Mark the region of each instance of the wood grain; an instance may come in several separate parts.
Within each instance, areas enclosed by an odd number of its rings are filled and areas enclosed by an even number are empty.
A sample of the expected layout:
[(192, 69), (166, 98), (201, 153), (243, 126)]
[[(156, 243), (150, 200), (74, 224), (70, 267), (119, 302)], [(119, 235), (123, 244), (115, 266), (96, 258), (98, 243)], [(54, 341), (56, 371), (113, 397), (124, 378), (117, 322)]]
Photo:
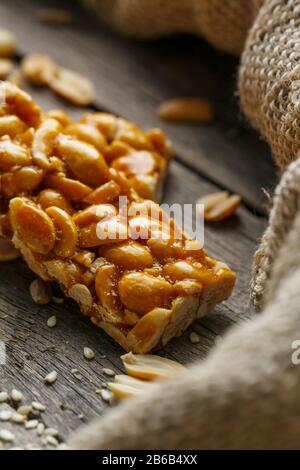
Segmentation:
[[(167, 97), (199, 93), (209, 97), (217, 104), (218, 120), (211, 127), (163, 125), (175, 144), (177, 159), (171, 166), (165, 189), (164, 203), (194, 204), (200, 196), (226, 187), (243, 195), (247, 204), (239, 209), (237, 215), (222, 223), (207, 225), (205, 229), (205, 247), (212, 256), (223, 259), (237, 272), (238, 278), (234, 293), (228, 301), (217, 307), (211, 315), (192, 326), (200, 334), (201, 340), (198, 344), (190, 344), (189, 332), (171, 342), (162, 353), (185, 364), (204, 358), (213, 346), (216, 336), (223, 335), (235, 322), (250, 319), (252, 312), (249, 303), (249, 284), (251, 260), (258, 240), (266, 224), (266, 219), (255, 215), (247, 206), (263, 211), (265, 203), (260, 191), (260, 186), (270, 187), (276, 179), (265, 149), (255, 135), (246, 130), (236, 118), (237, 106), (229, 98), (233, 85), (232, 75), (236, 64), (232, 59), (213, 52), (202, 42), (189, 38), (160, 41), (152, 44), (136, 43), (121, 39), (94, 25), (82, 14), (73, 27), (55, 28), (36, 23), (31, 10), (39, 3), (32, 0), (26, 2), (6, 0), (0, 3), (0, 23), (16, 31), (23, 52), (37, 50), (49, 52), (62, 64), (80, 70), (92, 76), (97, 88), (96, 108), (109, 110), (133, 119), (145, 128), (161, 124), (156, 119), (154, 111), (157, 104)], [(28, 404), (35, 399), (45, 404), (47, 409), (40, 418), (46, 425), (59, 429), (61, 439), (65, 439), (71, 431), (105, 410), (107, 406), (94, 391), (108, 380), (102, 372), (103, 367), (113, 368), (117, 373), (122, 370), (120, 359), (121, 349), (115, 342), (81, 315), (76, 304), (67, 299), (61, 306), (53, 303), (40, 307), (31, 300), (28, 289), (34, 276), (21, 260), (0, 264), (0, 340), (6, 344), (7, 364), (0, 367), (0, 390), (21, 389)], [(45, 109), (62, 106), (76, 118), (83, 111), (63, 103), (47, 90), (28, 88)], [(26, 431), (20, 426), (3, 424), (17, 435), (16, 446), (31, 443), (41, 444), (34, 431)], [(57, 383), (47, 387), (42, 380), (51, 369), (58, 372)], [(96, 353), (95, 360), (88, 362), (83, 356), (83, 346), (90, 346)], [(57, 326), (50, 330), (46, 324), (47, 318), (57, 315)], [(80, 380), (70, 371), (77, 368), (81, 376)], [(187, 223), (191, 229), (194, 219), (190, 217)], [(195, 64), (195, 56), (202, 58)]]

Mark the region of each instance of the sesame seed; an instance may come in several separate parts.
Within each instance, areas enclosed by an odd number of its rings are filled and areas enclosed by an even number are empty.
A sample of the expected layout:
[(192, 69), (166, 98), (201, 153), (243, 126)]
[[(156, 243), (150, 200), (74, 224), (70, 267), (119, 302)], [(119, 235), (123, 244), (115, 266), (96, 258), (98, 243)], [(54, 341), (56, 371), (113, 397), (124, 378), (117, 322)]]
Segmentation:
[(33, 429), (37, 427), (39, 423), (38, 420), (32, 419), (34, 420), (30, 420), (25, 424), (25, 428), (28, 429)]
[(214, 343), (217, 344), (221, 342), (223, 338), (221, 337), (223, 336), (217, 335), (214, 339)]
[(15, 436), (10, 431), (5, 429), (1, 429), (0, 432), (0, 440), (4, 442), (13, 442), (15, 440)]
[(43, 433), (45, 429), (45, 425), (41, 422), (40, 422), (37, 427), (37, 428), (36, 432), (38, 436), (41, 436)]
[(88, 360), (90, 360), (94, 359), (95, 355), (94, 351), (90, 348), (88, 347), (84, 347), (83, 353), (85, 358)]
[(19, 391), (17, 389), (13, 389), (11, 393), (11, 397), (14, 402), (19, 402), (23, 400), (23, 394)]
[(22, 405), (24, 406), (20, 406), (17, 410), (17, 414), (18, 413), (22, 415), (27, 416), (31, 413), (32, 409), (32, 407), (27, 405)]
[(48, 374), (47, 375), (44, 380), (46, 384), (52, 384), (56, 381), (57, 377), (57, 372), (55, 371), (53, 371)]
[(59, 435), (58, 431), (54, 428), (48, 427), (50, 428), (46, 428), (44, 432), (45, 436), (52, 436), (54, 437)]
[(4, 392), (0, 392), (0, 403), (4, 403), (4, 402), (8, 401), (9, 397), (8, 393), (3, 391)]
[(11, 418), (13, 413), (11, 412), (13, 411), (8, 410), (4, 410), (0, 412), (0, 421), (9, 421)]
[(11, 451), (22, 451), (25, 449), (22, 447), (12, 447), (8, 449)]
[(57, 450), (69, 450), (69, 447), (66, 445), (68, 444), (62, 443), (58, 445)]
[(58, 304), (62, 304), (64, 301), (64, 299), (59, 297), (53, 296), (52, 299), (54, 303)]
[(190, 341), (192, 344), (196, 344), (200, 342), (200, 337), (197, 333), (193, 331), (192, 333), (191, 331), (190, 337)]
[(78, 380), (81, 380), (82, 379), (82, 375), (81, 375), (79, 370), (77, 369), (72, 369), (71, 372)]
[(102, 371), (105, 375), (112, 377), (116, 376), (115, 375), (115, 371), (109, 368), (103, 368)]
[(38, 411), (41, 411), (42, 412), (46, 410), (46, 406), (39, 402), (35, 401), (33, 401), (32, 404), (32, 408)]
[(46, 442), (50, 445), (55, 446), (53, 447), (57, 447), (59, 443), (58, 443), (57, 439), (54, 436), (48, 435), (46, 437)]
[(109, 390), (103, 389), (102, 388), (100, 395), (103, 401), (107, 403), (111, 404), (112, 400), (112, 394)]
[(13, 413), (13, 414), (11, 418), (11, 421), (17, 424), (23, 424), (26, 420), (26, 416), (21, 414), (17, 412)]
[(56, 326), (57, 322), (56, 316), (54, 315), (50, 317), (49, 317), (47, 321), (47, 326), (50, 328), (52, 328)]

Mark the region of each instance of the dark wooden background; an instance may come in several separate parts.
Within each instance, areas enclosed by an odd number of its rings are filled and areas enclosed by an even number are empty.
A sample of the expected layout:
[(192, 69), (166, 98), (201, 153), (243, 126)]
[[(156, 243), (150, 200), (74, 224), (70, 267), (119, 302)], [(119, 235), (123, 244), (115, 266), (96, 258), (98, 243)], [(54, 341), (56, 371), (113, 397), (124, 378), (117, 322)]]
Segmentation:
[[(272, 191), (277, 179), (268, 149), (247, 125), (240, 111), (235, 93), (238, 60), (214, 50), (200, 39), (184, 36), (150, 42), (136, 42), (122, 38), (108, 31), (71, 1), (2, 0), (0, 4), (0, 27), (11, 29), (17, 35), (19, 47), (19, 60), (26, 52), (44, 52), (49, 54), (60, 64), (89, 76), (94, 82), (96, 89), (95, 110), (108, 110), (134, 121), (144, 128), (159, 126), (163, 128), (174, 145), (176, 153), (165, 188), (164, 202), (194, 203), (201, 195), (224, 188), (242, 195), (244, 203), (236, 215), (226, 222), (207, 226), (205, 230), (205, 246), (211, 255), (225, 260), (237, 272), (238, 282), (233, 296), (205, 319), (194, 324), (192, 329), (201, 335), (200, 343), (191, 345), (188, 332), (168, 345), (162, 354), (186, 364), (205, 357), (215, 343), (215, 337), (224, 335), (228, 328), (236, 322), (246, 320), (253, 314), (249, 302), (249, 282), (252, 257), (266, 223), (267, 199), (262, 189)], [(30, 298), (28, 287), (34, 277), (22, 261), (0, 264), (0, 339), (6, 343), (7, 363), (0, 367), (0, 391), (15, 388), (23, 391), (27, 404), (36, 399), (48, 406), (41, 419), (46, 425), (58, 428), (62, 441), (81, 424), (102, 413), (107, 406), (95, 392), (107, 378), (102, 372), (102, 367), (110, 367), (119, 373), (122, 369), (119, 357), (122, 351), (116, 343), (81, 316), (76, 304), (66, 299), (62, 305), (37, 306)], [(155, 112), (157, 105), (166, 99), (183, 95), (208, 97), (214, 103), (217, 113), (216, 123), (209, 126), (185, 124), (172, 124), (159, 121)], [(34, 15), (35, 8), (55, 6), (70, 8), (75, 17), (75, 24), (68, 26), (51, 26), (38, 22)], [(48, 90), (28, 88), (43, 108), (64, 107), (75, 117), (85, 111), (67, 105), (51, 94)], [(33, 431), (26, 431), (21, 427), (0, 422), (0, 427), (12, 430), (18, 437), (16, 444), (41, 443)], [(58, 381), (49, 388), (43, 384), (43, 377), (54, 368), (58, 373)], [(96, 353), (95, 361), (87, 362), (82, 355), (83, 346), (90, 346)], [(57, 327), (50, 329), (46, 326), (47, 317), (57, 315)], [(77, 379), (70, 371), (76, 367), (83, 378)]]

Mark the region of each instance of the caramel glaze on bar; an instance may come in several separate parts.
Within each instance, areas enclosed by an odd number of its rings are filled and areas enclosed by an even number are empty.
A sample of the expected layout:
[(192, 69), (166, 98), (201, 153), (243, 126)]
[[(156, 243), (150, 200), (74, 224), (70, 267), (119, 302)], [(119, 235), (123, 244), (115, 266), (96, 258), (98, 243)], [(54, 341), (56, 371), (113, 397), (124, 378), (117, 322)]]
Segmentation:
[[(210, 308), (230, 295), (235, 281), (235, 274), (224, 264), (209, 258), (197, 242), (189, 239), (162, 211), (150, 198), (155, 198), (170, 157), (169, 146), (161, 130), (141, 131), (133, 124), (109, 114), (102, 113), (86, 114), (75, 124), (64, 112), (55, 110), (44, 114), (30, 96), (11, 84), (6, 83), (6, 104), (0, 108), (0, 234), (13, 240), (14, 245), (20, 250), (29, 267), (45, 280), (58, 281), (64, 293), (78, 302), (83, 313), (120, 343), (125, 349), (143, 353), (164, 345), (173, 337), (182, 333), (196, 317), (204, 316)], [(119, 210), (119, 196), (126, 196), (126, 220)]]

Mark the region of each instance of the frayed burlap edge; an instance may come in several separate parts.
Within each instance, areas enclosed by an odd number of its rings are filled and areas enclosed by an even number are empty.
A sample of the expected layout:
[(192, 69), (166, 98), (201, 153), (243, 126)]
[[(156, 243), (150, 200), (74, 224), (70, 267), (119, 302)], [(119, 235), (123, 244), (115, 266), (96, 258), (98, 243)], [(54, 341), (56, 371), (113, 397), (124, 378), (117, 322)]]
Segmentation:
[(265, 304), (268, 297), (266, 288), (267, 282), (271, 276), (274, 263), (279, 251), (283, 246), (295, 219), (295, 217), (299, 209), (300, 187), (300, 158), (289, 165), (274, 193), (273, 206), (270, 215), (269, 225), (262, 238), (259, 248), (256, 252), (253, 265), (251, 288), (251, 296), (256, 310), (260, 310)]

